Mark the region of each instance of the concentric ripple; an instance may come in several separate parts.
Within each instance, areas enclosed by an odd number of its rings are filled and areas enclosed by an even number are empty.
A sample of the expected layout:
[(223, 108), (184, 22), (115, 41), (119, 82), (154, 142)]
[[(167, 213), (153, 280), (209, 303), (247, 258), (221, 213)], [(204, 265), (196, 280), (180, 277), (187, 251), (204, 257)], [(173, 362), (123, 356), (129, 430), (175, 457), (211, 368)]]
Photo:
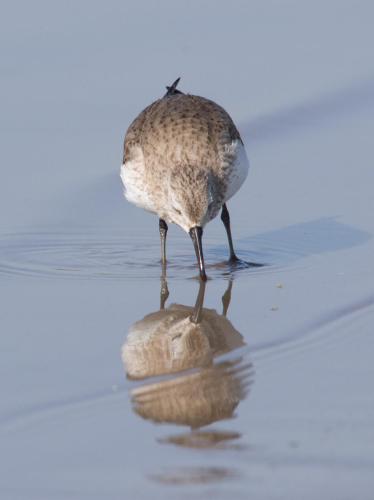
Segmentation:
[[(161, 273), (159, 240), (157, 234), (146, 235), (134, 233), (130, 234), (120, 230), (105, 231), (87, 231), (31, 232), (7, 234), (0, 237), (0, 276), (6, 277), (27, 276), (32, 277), (78, 279), (103, 279), (118, 280), (159, 278)], [(237, 241), (237, 252), (242, 260), (231, 266), (227, 261), (227, 246), (224, 241), (207, 237), (204, 242), (207, 272), (210, 279), (252, 273), (274, 272), (282, 266), (302, 257), (302, 252), (297, 253), (294, 249), (269, 247), (266, 241), (254, 238), (244, 242)], [(189, 238), (182, 235), (176, 238), (174, 234), (168, 249), (169, 262), (167, 268), (167, 279), (183, 279), (197, 277), (195, 257)]]

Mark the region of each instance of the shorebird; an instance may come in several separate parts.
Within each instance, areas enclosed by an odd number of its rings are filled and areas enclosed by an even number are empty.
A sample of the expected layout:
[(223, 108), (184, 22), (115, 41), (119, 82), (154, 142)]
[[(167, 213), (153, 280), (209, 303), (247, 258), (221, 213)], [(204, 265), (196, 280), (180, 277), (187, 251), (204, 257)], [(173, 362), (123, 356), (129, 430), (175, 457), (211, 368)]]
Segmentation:
[(169, 223), (175, 223), (188, 233), (192, 239), (199, 266), (200, 276), (203, 281), (207, 279), (205, 269), (202, 245), (203, 227), (221, 211), (221, 217), (227, 233), (230, 254), (229, 261), (234, 262), (238, 261), (233, 245), (230, 224), (230, 218), (226, 203), (240, 188), (247, 176), (249, 165), (243, 142), (237, 129), (228, 113), (216, 103), (203, 97), (182, 93), (177, 87), (180, 77), (167, 89), (166, 94), (143, 110), (131, 124), (125, 136), (123, 162), (121, 169), (121, 178), (125, 188), (125, 197), (134, 204), (156, 214), (159, 219), (159, 229), (161, 241), (161, 259), (164, 266), (166, 262), (166, 237)]

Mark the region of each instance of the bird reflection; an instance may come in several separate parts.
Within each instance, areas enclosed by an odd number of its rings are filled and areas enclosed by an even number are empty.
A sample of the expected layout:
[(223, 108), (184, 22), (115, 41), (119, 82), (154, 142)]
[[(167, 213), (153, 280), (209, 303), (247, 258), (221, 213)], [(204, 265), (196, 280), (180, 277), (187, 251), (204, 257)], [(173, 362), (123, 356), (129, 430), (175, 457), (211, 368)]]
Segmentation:
[(128, 378), (140, 380), (168, 375), (173, 375), (134, 388), (131, 393), (134, 411), (144, 418), (154, 421), (189, 426), (195, 433), (169, 438), (163, 441), (181, 446), (208, 447), (227, 440), (239, 437), (237, 433), (196, 430), (219, 420), (231, 418), (237, 405), (246, 395), (253, 376), (252, 364), (244, 361), (241, 349), (238, 355), (221, 361), (217, 357), (244, 347), (245, 343), (242, 336), (233, 326), (226, 316), (230, 303), (233, 284), (231, 280), (222, 298), (223, 309), (221, 315), (212, 309), (203, 308), (206, 285), (201, 280), (195, 306), (176, 304), (165, 306), (169, 293), (166, 278), (161, 280), (160, 310), (149, 314), (131, 326), (122, 350), (122, 357)]

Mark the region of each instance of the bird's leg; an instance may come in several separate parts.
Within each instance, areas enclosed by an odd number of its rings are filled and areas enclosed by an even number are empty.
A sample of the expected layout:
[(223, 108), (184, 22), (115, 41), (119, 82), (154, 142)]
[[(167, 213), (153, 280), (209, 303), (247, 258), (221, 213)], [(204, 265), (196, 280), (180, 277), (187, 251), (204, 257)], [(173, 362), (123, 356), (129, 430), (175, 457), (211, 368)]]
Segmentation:
[(167, 264), (166, 263), (166, 237), (168, 229), (166, 222), (162, 219), (160, 217), (159, 222), (159, 228), (161, 243), (161, 260), (163, 265)]
[(195, 251), (199, 266), (200, 272), (200, 276), (203, 281), (207, 281), (207, 275), (206, 277), (204, 262), (202, 246), (202, 237), (203, 231), (202, 227), (196, 226), (191, 228), (189, 232), (193, 242)]
[(231, 301), (231, 293), (232, 289), (233, 281), (231, 278), (229, 281), (229, 284), (226, 291), (225, 292), (222, 297), (223, 310), (222, 314), (225, 318)]
[(199, 288), (198, 296), (197, 297), (195, 306), (192, 314), (190, 317), (191, 322), (197, 324), (201, 322), (205, 291), (206, 283), (205, 281), (200, 281)]
[(222, 209), (221, 215), (221, 219), (225, 227), (227, 234), (229, 246), (230, 253), (229, 262), (233, 263), (238, 261), (239, 260), (234, 251), (231, 232), (230, 223), (230, 218), (228, 210), (226, 204), (223, 204)]

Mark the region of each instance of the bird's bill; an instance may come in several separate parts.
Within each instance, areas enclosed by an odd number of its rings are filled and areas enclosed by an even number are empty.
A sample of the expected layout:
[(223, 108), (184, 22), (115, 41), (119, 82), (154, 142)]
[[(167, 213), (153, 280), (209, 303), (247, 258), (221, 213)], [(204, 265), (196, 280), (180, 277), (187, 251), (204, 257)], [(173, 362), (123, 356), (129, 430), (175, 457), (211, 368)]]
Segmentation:
[(191, 228), (189, 232), (193, 242), (197, 259), (198, 261), (200, 272), (200, 276), (203, 281), (207, 281), (207, 277), (205, 271), (204, 260), (202, 246), (202, 237), (203, 231), (202, 227), (196, 226)]

